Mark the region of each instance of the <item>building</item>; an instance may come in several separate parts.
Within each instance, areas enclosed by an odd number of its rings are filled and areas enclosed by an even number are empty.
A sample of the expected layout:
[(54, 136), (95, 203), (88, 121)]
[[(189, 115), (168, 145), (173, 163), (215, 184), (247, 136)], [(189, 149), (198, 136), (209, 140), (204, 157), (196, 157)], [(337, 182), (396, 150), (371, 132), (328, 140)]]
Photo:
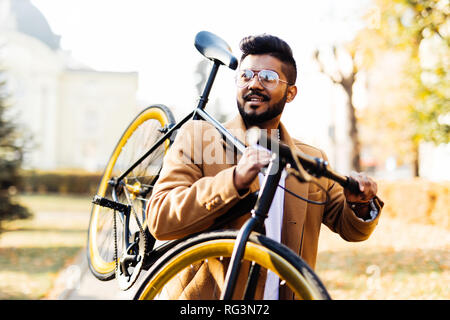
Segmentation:
[(8, 90), (11, 95), (16, 119), (24, 134), (32, 137), (32, 148), (26, 155), (24, 164), (26, 168), (47, 170), (62, 169), (81, 169), (95, 171), (102, 170), (120, 134), (138, 111), (136, 96), (139, 75), (135, 72), (100, 72), (79, 63), (60, 48), (60, 37), (54, 34), (42, 13), (28, 0), (0, 0), (0, 60), (2, 68), (6, 74)]

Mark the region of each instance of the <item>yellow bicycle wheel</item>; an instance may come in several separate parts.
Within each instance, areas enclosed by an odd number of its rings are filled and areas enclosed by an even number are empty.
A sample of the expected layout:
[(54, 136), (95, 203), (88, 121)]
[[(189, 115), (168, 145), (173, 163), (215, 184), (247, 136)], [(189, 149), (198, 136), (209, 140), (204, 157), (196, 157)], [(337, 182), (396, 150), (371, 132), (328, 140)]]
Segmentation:
[[(124, 172), (152, 147), (163, 135), (162, 128), (175, 123), (174, 117), (169, 109), (162, 105), (154, 105), (147, 108), (137, 115), (124, 132), (114, 150), (107, 165), (97, 191), (98, 196), (111, 199), (112, 188), (108, 183), (113, 177), (118, 177)], [(115, 247), (113, 210), (93, 204), (91, 212), (88, 234), (87, 253), (88, 263), (91, 270), (96, 277), (101, 280), (109, 280), (115, 277), (115, 263), (114, 259)], [(117, 190), (118, 201), (123, 203), (132, 205), (132, 209), (142, 223), (142, 228), (146, 230), (145, 210), (147, 201), (152, 191), (152, 186), (155, 182), (159, 174), (165, 153), (171, 144), (168, 138), (164, 143), (132, 170), (123, 181), (126, 184)], [(123, 227), (118, 217), (116, 222), (117, 234), (117, 244), (121, 244)], [(131, 235), (140, 230), (134, 219), (130, 219), (130, 227)], [(118, 246), (118, 258), (121, 254), (121, 246)]]
[[(150, 268), (145, 279), (136, 293), (135, 298), (139, 300), (168, 299), (219, 299), (224, 287), (224, 278), (237, 236), (237, 231), (218, 231), (199, 235), (178, 244), (164, 255)], [(289, 295), (298, 299), (330, 299), (329, 294), (318, 277), (304, 261), (287, 247), (260, 234), (253, 233), (250, 237), (246, 247), (238, 282), (240, 284), (234, 293), (233, 298), (242, 299), (247, 278), (249, 267), (256, 264), (261, 267), (259, 274), (267, 274), (271, 272), (278, 276), (279, 287), (287, 286), (290, 290)]]

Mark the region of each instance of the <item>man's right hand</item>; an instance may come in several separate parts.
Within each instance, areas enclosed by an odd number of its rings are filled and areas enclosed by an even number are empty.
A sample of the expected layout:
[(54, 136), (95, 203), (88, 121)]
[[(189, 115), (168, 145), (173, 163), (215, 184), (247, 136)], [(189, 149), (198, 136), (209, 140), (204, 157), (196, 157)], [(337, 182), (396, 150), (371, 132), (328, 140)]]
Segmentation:
[(248, 189), (253, 181), (256, 177), (262, 168), (268, 165), (271, 158), (270, 151), (254, 147), (249, 147), (244, 150), (243, 154), (236, 167), (234, 173), (234, 183), (236, 188), (240, 193)]

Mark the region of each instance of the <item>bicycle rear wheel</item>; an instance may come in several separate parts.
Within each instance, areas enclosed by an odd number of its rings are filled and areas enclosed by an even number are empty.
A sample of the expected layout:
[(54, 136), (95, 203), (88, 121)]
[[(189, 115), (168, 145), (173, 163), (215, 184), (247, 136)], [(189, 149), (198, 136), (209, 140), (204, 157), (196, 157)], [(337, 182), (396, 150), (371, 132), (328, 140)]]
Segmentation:
[[(162, 256), (152, 267), (133, 298), (140, 300), (152, 299), (219, 299), (224, 287), (224, 279), (229, 260), (233, 250), (238, 231), (218, 231), (199, 235), (182, 242)], [(291, 289), (297, 299), (330, 299), (329, 294), (318, 277), (308, 265), (292, 251), (285, 246), (257, 233), (252, 233), (247, 244), (241, 266), (241, 270), (237, 284), (241, 283), (233, 295), (233, 299), (242, 299), (244, 292), (242, 283), (247, 281), (249, 267), (256, 264), (261, 266), (260, 275), (268, 271), (276, 273), (280, 280), (280, 287), (287, 286)], [(259, 295), (261, 299), (261, 289)]]
[[(97, 195), (103, 197), (111, 199), (112, 187), (107, 183), (114, 177), (118, 177), (124, 172), (159, 140), (163, 135), (162, 128), (175, 122), (173, 115), (167, 107), (162, 105), (156, 105), (145, 108), (129, 125), (119, 140), (109, 160), (98, 188)], [(89, 267), (94, 275), (101, 280), (109, 280), (115, 277), (115, 271), (116, 263), (114, 258), (115, 254), (114, 223), (114, 210), (93, 204), (91, 214), (88, 232), (87, 255)], [(153, 185), (157, 179), (162, 165), (164, 155), (171, 144), (168, 139), (132, 170), (123, 181), (124, 183), (120, 188), (116, 189), (118, 201), (132, 206), (133, 214), (137, 215), (142, 224), (142, 229), (146, 230), (145, 208), (147, 200), (151, 193)], [(122, 242), (123, 227), (118, 217), (116, 222), (117, 234), (117, 245)], [(130, 235), (133, 236), (141, 229), (132, 217), (130, 221)], [(118, 246), (118, 257), (121, 257), (121, 246)]]

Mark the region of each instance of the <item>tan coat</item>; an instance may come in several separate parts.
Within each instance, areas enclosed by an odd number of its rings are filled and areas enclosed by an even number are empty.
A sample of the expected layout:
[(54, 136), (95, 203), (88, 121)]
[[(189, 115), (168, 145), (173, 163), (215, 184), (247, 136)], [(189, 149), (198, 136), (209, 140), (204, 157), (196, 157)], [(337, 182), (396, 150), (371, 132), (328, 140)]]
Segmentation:
[[(224, 141), (216, 129), (204, 121), (189, 121), (179, 131), (174, 143), (165, 156), (163, 168), (159, 179), (154, 188), (148, 208), (148, 228), (155, 238), (162, 240), (175, 239), (204, 230), (211, 226), (216, 218), (224, 214), (244, 196), (240, 196), (234, 186), (233, 179), (234, 166), (240, 156), (233, 155), (233, 150), (224, 148)], [(320, 228), (322, 222), (347, 241), (361, 241), (367, 239), (376, 226), (379, 216), (373, 221), (365, 222), (358, 218), (346, 203), (341, 186), (328, 179), (322, 178), (318, 181), (329, 192), (331, 199), (328, 206), (309, 204), (287, 193), (285, 195), (281, 238), (281, 242), (297, 253), (313, 268), (315, 267)], [(212, 298), (213, 294), (217, 294), (217, 288), (211, 285), (211, 281), (220, 287), (223, 283), (223, 264), (215, 261), (206, 266), (202, 266), (191, 275), (186, 275), (185, 282), (170, 298)], [(285, 187), (300, 196), (317, 201), (325, 201), (325, 194), (315, 184), (299, 183), (295, 177), (287, 176)], [(320, 150), (292, 139), (282, 124), (280, 124), (280, 137), (283, 142), (309, 155), (326, 159), (326, 155)], [(238, 116), (224, 125), (228, 129), (241, 141), (245, 141), (245, 128), (242, 117)], [(251, 216), (247, 214), (230, 224), (228, 228), (237, 229)], [(295, 296), (290, 290), (283, 287), (280, 291), (280, 299), (291, 299)], [(261, 299), (265, 280), (264, 274), (259, 283), (256, 296)], [(194, 289), (187, 286), (194, 276), (201, 279)], [(259, 182), (256, 177), (248, 193), (259, 190)], [(383, 203), (376, 197), (374, 202), (380, 211)], [(243, 266), (241, 276), (245, 279), (247, 266)]]

